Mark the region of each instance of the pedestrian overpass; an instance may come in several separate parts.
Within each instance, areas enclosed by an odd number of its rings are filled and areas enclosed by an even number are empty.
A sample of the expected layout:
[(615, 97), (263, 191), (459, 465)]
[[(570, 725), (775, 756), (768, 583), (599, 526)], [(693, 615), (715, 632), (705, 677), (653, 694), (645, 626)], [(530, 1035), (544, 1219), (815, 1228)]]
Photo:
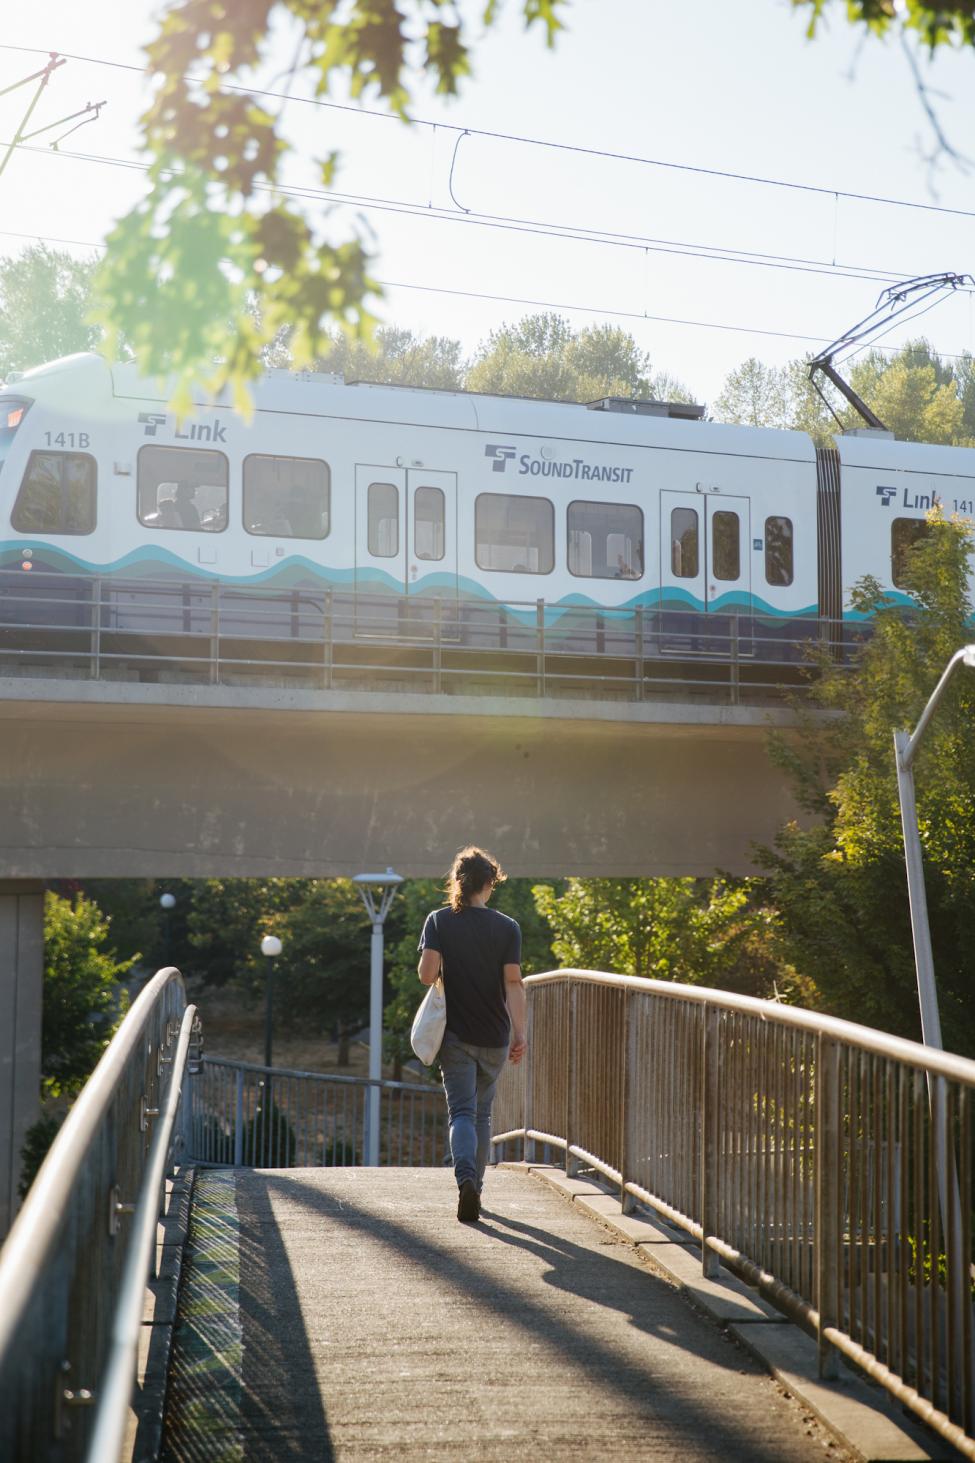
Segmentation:
[[(852, 1457), (883, 1459), (975, 1457), (972, 1291), (972, 1103), (975, 1063), (828, 1017), (714, 990), (567, 969), (529, 978), (529, 1059), (505, 1072), (494, 1116), (498, 1168), (489, 1174), (481, 1225), (456, 1224), (438, 1093), (419, 1084), (381, 1084), (384, 1167), (356, 1165), (370, 1084), (207, 1060), (177, 971), (161, 971), (139, 997), (63, 1127), (0, 1256), (0, 1455), (9, 1459), (106, 1461), (121, 1457), (200, 1458), (549, 1457), (797, 1460), (823, 1456), (817, 1416)], [(768, 1383), (769, 1369), (801, 1407)]]

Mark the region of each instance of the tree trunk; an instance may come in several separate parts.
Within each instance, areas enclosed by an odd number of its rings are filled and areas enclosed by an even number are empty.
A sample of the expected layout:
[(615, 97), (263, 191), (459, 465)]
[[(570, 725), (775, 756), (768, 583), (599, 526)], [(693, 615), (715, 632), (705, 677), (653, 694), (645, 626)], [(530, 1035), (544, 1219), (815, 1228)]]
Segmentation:
[(341, 1067), (348, 1066), (350, 1059), (350, 1032), (348, 1028), (344, 1026), (340, 1028), (338, 1036), (338, 1048), (336, 1064)]

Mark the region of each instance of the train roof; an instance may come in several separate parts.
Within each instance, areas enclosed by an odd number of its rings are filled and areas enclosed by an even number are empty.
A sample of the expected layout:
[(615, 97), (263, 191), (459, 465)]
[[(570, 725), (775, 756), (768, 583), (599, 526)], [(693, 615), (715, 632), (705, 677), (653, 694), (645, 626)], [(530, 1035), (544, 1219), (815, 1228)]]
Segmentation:
[[(689, 416), (683, 404), (624, 404), (575, 403), (359, 381), (347, 382), (340, 376), (305, 371), (271, 370), (255, 382), (252, 389), (255, 411), (481, 431), (502, 437), (664, 447), (725, 455), (740, 455), (810, 461), (816, 456), (813, 443), (805, 433), (712, 422)], [(28, 372), (9, 386), (44, 397), (70, 393), (71, 407), (103, 411), (110, 401), (153, 402), (165, 406), (173, 392), (166, 382), (147, 382), (132, 364), (111, 364), (94, 352), (66, 357)], [(213, 400), (200, 391), (193, 394), (196, 407), (207, 410), (231, 410), (226, 394)], [(648, 414), (652, 406), (666, 407), (675, 414)]]

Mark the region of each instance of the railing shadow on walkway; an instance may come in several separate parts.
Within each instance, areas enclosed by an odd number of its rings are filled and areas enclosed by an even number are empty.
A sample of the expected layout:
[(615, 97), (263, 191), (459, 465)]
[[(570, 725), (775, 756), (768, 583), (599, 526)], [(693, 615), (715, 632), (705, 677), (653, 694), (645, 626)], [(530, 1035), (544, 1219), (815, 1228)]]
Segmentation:
[[(239, 1284), (240, 1336), (246, 1331), (246, 1348), (204, 1314), (198, 1320), (179, 1315), (169, 1382), (166, 1433), (161, 1461), (205, 1455), (198, 1448), (238, 1430), (260, 1436), (268, 1456), (280, 1463), (332, 1463), (334, 1455), (325, 1405), (316, 1376), (314, 1357), (281, 1231), (269, 1199), (237, 1190), (234, 1242), (239, 1243)], [(194, 1230), (190, 1230), (184, 1286), (193, 1292)], [(226, 1237), (216, 1254), (217, 1269), (226, 1264)], [(208, 1277), (196, 1288), (204, 1294), (220, 1280)], [(223, 1216), (210, 1212), (203, 1221), (214, 1226)]]

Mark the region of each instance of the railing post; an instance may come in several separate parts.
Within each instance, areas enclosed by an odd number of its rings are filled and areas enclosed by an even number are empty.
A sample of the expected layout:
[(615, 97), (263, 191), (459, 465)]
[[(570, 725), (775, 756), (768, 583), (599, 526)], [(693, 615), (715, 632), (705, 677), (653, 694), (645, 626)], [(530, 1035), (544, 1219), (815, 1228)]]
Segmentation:
[(565, 1123), (565, 1174), (571, 1178), (578, 1170), (578, 1162), (569, 1151), (576, 1125), (576, 1084), (575, 1080), (577, 1012), (578, 986), (570, 976), (567, 1027), (566, 1112)]
[(626, 989), (623, 994), (622, 1095), (620, 1161), (621, 1185), (621, 1209), (624, 1214), (629, 1212), (635, 1207), (635, 1200), (625, 1187), (633, 1172), (633, 1158), (638, 1149), (638, 1141), (643, 1114), (638, 1114), (632, 1101), (637, 1060), (637, 1032), (638, 1020), (635, 1008), (636, 995), (631, 991)]
[(238, 1066), (236, 1073), (234, 1133), (234, 1167), (243, 1167), (244, 1110), (243, 1097), (244, 1078), (243, 1069)]
[(720, 1267), (719, 1255), (708, 1245), (708, 1239), (719, 1233), (720, 1158), (720, 1059), (721, 1023), (720, 1010), (705, 1002), (702, 1015), (702, 1060), (700, 1105), (701, 1115), (701, 1194), (702, 1262), (703, 1274), (709, 1278), (717, 1277)]
[(523, 1162), (532, 1163), (536, 1161), (535, 1140), (527, 1136), (528, 1130), (534, 1126), (533, 1117), (533, 1080), (532, 1076), (533, 1034), (533, 1001), (531, 991), (526, 991), (526, 1039), (527, 1045), (524, 1060), (524, 1100), (522, 1120), (526, 1132), (523, 1142)]
[(333, 613), (333, 590), (329, 588), (325, 590), (323, 613), (323, 675), (324, 689), (331, 689), (333, 680), (334, 644)]
[(537, 653), (536, 675), (538, 696), (544, 696), (545, 692), (545, 603), (544, 599), (538, 599), (536, 603)]
[(738, 705), (740, 700), (739, 635), (740, 631), (740, 621), (737, 610), (731, 616), (730, 674), (730, 701), (732, 705)]
[(219, 679), (220, 604), (219, 597), (220, 586), (218, 581), (214, 581), (211, 586), (211, 615), (209, 679), (211, 684), (216, 684)]
[(641, 702), (644, 698), (645, 690), (644, 679), (645, 675), (644, 658), (644, 608), (641, 603), (635, 607), (635, 661), (636, 683), (636, 700)]
[(442, 627), (443, 605), (442, 599), (438, 594), (434, 601), (434, 635), (433, 658), (433, 686), (434, 694), (440, 694), (442, 690)]
[(91, 602), (92, 612), (91, 641), (92, 679), (100, 680), (101, 631), (102, 609), (102, 582), (100, 578), (96, 578), (93, 585)]
[(840, 1088), (840, 1050), (837, 1042), (820, 1034), (817, 1039), (815, 1098), (814, 1170), (816, 1195), (814, 1248), (816, 1285), (816, 1306), (819, 1316), (818, 1353), (819, 1375), (826, 1380), (837, 1376), (837, 1353), (823, 1334), (827, 1328), (838, 1326), (840, 1319), (840, 1200), (842, 1192), (842, 1122)]

